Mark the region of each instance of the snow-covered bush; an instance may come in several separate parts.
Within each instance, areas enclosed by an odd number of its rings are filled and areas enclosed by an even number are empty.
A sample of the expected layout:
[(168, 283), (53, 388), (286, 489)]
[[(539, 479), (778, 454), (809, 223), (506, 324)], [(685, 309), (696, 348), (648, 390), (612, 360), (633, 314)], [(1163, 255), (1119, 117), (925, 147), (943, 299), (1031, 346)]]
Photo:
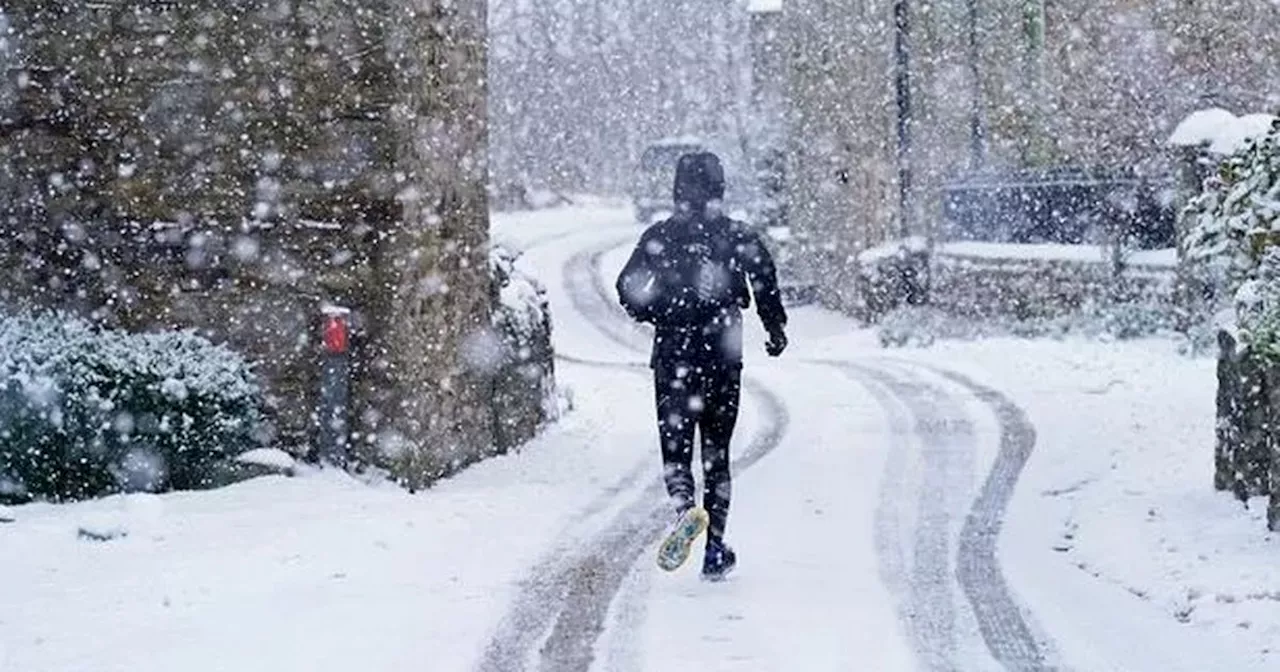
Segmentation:
[(0, 314), (0, 501), (83, 499), (117, 492), (204, 488), (225, 484), (242, 470), (232, 458), (259, 445), (262, 393), (249, 366), (241, 357), (190, 332), (131, 334), (98, 328), (66, 314)]
[(1188, 225), (1184, 245), (1187, 281), (1192, 287), (1193, 299), (1202, 304), (1197, 310), (1200, 320), (1230, 308), (1235, 293), (1256, 274), (1263, 252), (1280, 233), (1280, 132), (1275, 126), (1265, 136), (1245, 142), (1242, 149), (1222, 160), (1216, 172), (1205, 181), (1203, 192), (1191, 201), (1182, 214)]
[(1280, 451), (1276, 450), (1274, 426), (1280, 413), (1280, 245), (1280, 122), (1273, 121), (1269, 133), (1243, 141), (1243, 146), (1218, 163), (1216, 173), (1205, 179), (1203, 192), (1189, 203), (1182, 214), (1188, 226), (1183, 248), (1189, 324), (1213, 324), (1219, 344), (1214, 486), (1219, 490), (1232, 490), (1243, 502), (1254, 496), (1269, 494), (1268, 526), (1280, 531), (1280, 478)]
[(549, 304), (545, 290), (535, 279), (516, 268), (517, 256), (500, 245), (491, 249), (490, 261), (493, 301), (492, 325), (498, 337), (494, 393), (495, 423), (497, 451), (504, 452), (531, 438), (542, 425), (556, 417), (559, 407), (554, 378), (554, 356), (550, 340), (552, 327)]
[(1241, 342), (1255, 353), (1280, 364), (1280, 248), (1270, 247), (1263, 252), (1261, 260), (1251, 277), (1243, 281), (1235, 294), (1235, 309), (1237, 333)]
[[(927, 241), (919, 236), (905, 239), (890, 241), (862, 252), (857, 258), (859, 291), (864, 319), (874, 322), (904, 305), (915, 306), (925, 303), (928, 292), (928, 271), (930, 260)], [(921, 314), (916, 311), (908, 311), (908, 314)]]

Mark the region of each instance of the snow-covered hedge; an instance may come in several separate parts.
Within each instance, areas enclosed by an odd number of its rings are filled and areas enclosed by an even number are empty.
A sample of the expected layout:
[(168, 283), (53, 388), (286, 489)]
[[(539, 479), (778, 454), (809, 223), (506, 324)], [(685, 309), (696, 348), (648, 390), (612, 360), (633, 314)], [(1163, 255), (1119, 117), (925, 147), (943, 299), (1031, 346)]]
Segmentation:
[(244, 469), (232, 458), (257, 446), (263, 396), (251, 368), (241, 357), (190, 332), (131, 334), (98, 328), (66, 314), (0, 314), (0, 501), (17, 502), (35, 499), (72, 500), (125, 491), (155, 491), (202, 488), (225, 484)]
[(494, 306), (492, 324), (500, 343), (495, 371), (494, 394), (495, 423), (497, 451), (504, 452), (530, 439), (547, 422), (555, 419), (559, 408), (554, 377), (554, 355), (551, 344), (551, 320), (549, 304), (544, 287), (535, 279), (519, 270), (516, 265), (517, 255), (503, 246), (494, 246), (489, 257)]
[[(1232, 307), (1233, 297), (1248, 281), (1256, 276), (1265, 248), (1276, 242), (1280, 228), (1280, 132), (1274, 127), (1260, 138), (1248, 140), (1242, 149), (1222, 160), (1217, 171), (1206, 180), (1203, 192), (1189, 203), (1182, 216), (1188, 224), (1184, 245), (1187, 281), (1193, 286), (1193, 296), (1204, 304), (1198, 307), (1203, 319)], [(1246, 292), (1257, 292), (1255, 282)]]
[(1215, 330), (1219, 348), (1214, 487), (1234, 492), (1243, 502), (1254, 496), (1269, 495), (1268, 524), (1272, 531), (1280, 531), (1280, 445), (1274, 431), (1280, 416), (1280, 122), (1274, 121), (1264, 135), (1244, 139), (1242, 145), (1220, 161), (1204, 183), (1203, 191), (1182, 212), (1185, 227), (1183, 272), (1190, 325), (1207, 325)]

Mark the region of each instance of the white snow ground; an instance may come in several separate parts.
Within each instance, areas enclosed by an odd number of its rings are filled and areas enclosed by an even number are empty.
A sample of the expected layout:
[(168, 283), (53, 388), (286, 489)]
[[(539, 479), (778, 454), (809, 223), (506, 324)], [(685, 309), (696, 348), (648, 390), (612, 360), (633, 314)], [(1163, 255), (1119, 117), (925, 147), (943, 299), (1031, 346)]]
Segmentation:
[(1006, 575), (1065, 652), (1076, 670), (1280, 670), (1280, 564), (1280, 538), (1265, 529), (1265, 500), (1255, 500), (1248, 512), (1229, 495), (1212, 491), (1215, 381), (1213, 360), (1180, 357), (1171, 342), (1156, 340), (1112, 344), (1001, 340), (971, 344), (945, 344), (911, 355), (973, 375), (1010, 394), (1026, 409), (1040, 437), (1013, 504), (1001, 547)]
[[(740, 571), (725, 584), (702, 584), (693, 565), (672, 576), (655, 571), (646, 552), (623, 584), (596, 648), (595, 670), (911, 670), (916, 664), (875, 544), (886, 461), (902, 448), (864, 385), (817, 361), (903, 358), (953, 369), (1003, 391), (1024, 408), (1037, 430), (1037, 445), (1012, 502), (998, 552), (1009, 584), (1064, 670), (1264, 670), (1280, 664), (1268, 649), (1280, 634), (1280, 545), (1259, 518), (1211, 488), (1213, 363), (1181, 358), (1161, 340), (1119, 344), (1004, 340), (941, 344), (927, 350), (881, 351), (873, 335), (824, 310), (793, 310), (792, 347), (781, 361), (765, 360), (756, 322), (748, 330), (748, 370), (787, 404), (791, 421), (781, 446), (736, 480), (729, 535), (741, 555)], [(557, 375), (572, 392), (576, 409), (519, 453), (480, 464), (424, 493), (412, 494), (329, 472), (265, 478), (213, 492), (117, 497), (75, 505), (11, 507), (0, 512), (0, 537), (0, 669), (57, 672), (256, 670), (472, 670), (534, 566), (592, 535), (636, 491), (625, 477), (658, 466), (646, 374), (561, 362)], [(498, 217), (495, 237), (531, 249), (521, 263), (549, 285), (559, 351), (583, 359), (640, 363), (645, 357), (608, 339), (572, 308), (560, 269), (579, 250), (636, 235), (626, 211), (599, 208), (552, 210)], [(995, 451), (995, 422), (982, 405), (970, 400), (963, 409), (974, 420), (977, 450), (955, 481), (962, 494), (980, 485)], [(975, 633), (958, 609), (959, 669), (997, 669), (984, 651), (968, 649)], [(759, 408), (747, 398), (736, 449), (759, 427)], [(627, 252), (619, 249), (601, 259), (607, 282)]]

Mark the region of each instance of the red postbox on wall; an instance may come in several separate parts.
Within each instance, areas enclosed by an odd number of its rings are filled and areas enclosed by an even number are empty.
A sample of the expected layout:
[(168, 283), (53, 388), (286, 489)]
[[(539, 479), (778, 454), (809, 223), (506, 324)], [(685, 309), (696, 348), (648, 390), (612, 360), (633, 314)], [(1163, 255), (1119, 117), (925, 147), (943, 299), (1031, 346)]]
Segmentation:
[(327, 304), (321, 307), (321, 340), (322, 344), (319, 398), (317, 442), (318, 456), (321, 461), (338, 466), (345, 466), (347, 462), (349, 424), (348, 420), (350, 388), (350, 309), (344, 307)]
[(327, 354), (335, 355), (347, 353), (349, 345), (349, 327), (347, 313), (329, 313), (324, 316), (322, 331), (323, 344)]

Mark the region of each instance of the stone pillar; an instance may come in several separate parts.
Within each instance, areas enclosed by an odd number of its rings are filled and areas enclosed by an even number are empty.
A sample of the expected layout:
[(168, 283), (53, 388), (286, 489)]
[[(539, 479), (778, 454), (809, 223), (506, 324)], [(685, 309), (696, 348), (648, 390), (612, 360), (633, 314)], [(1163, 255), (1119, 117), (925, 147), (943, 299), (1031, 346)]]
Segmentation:
[(1234, 479), (1233, 490), (1241, 500), (1269, 494), (1269, 471), (1272, 440), (1270, 402), (1268, 383), (1267, 366), (1264, 359), (1246, 350), (1237, 360), (1238, 407), (1239, 425), (1238, 442), (1232, 454)]
[(1233, 453), (1239, 441), (1239, 428), (1240, 416), (1238, 407), (1239, 389), (1239, 372), (1237, 371), (1235, 354), (1236, 340), (1227, 330), (1219, 330), (1218, 335), (1219, 353), (1217, 363), (1216, 428), (1214, 458), (1214, 486), (1216, 490), (1224, 491), (1230, 488), (1235, 479)]
[(3, 64), (17, 63), (26, 86), (3, 100), (0, 137), (8, 152), (0, 172), (0, 302), (32, 302), (82, 311), (110, 324), (136, 330), (192, 326), (258, 361), (292, 448), (314, 431), (319, 307), (328, 300), (353, 308), (353, 412), (363, 456), (392, 470), (414, 488), (488, 454), (493, 449), (493, 378), (500, 366), (501, 345), (491, 329), (488, 252), (485, 0), (273, 0), (63, 3), (16, 0), (3, 8), (16, 48), (4, 47)]
[(1267, 442), (1267, 453), (1265, 457), (1266, 473), (1265, 493), (1269, 498), (1267, 514), (1268, 528), (1272, 531), (1280, 531), (1280, 437), (1276, 437), (1276, 419), (1280, 417), (1280, 367), (1273, 364), (1267, 370), (1269, 424), (1266, 432)]
[(369, 376), (362, 382), (366, 427), (388, 451), (399, 479), (414, 489), (488, 454), (494, 445), (489, 405), (491, 385), (500, 347), (490, 325), (488, 243), (485, 11), (485, 0), (407, 0), (392, 3), (386, 22), (395, 90), (389, 121), (396, 151), (395, 164), (399, 179), (393, 194), (398, 216), (379, 237), (377, 271), (369, 299), (382, 309), (371, 328), (375, 343), (367, 357)]

